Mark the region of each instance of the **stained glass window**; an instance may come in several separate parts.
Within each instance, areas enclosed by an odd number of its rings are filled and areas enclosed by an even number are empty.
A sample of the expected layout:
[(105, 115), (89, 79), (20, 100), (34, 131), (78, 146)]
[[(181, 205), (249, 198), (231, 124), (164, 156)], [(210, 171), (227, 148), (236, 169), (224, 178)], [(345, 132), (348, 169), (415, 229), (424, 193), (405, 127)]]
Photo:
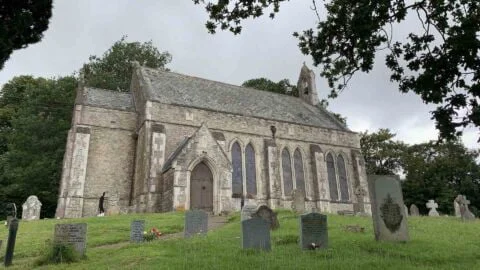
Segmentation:
[(299, 149), (296, 149), (294, 153), (294, 164), (296, 183), (296, 189), (298, 190), (302, 190), (304, 195), (305, 193), (305, 187), (304, 172), (303, 161), (301, 153)]
[(331, 154), (329, 153), (326, 158), (329, 187), (330, 195), (331, 200), (337, 201), (338, 199), (338, 191), (336, 177), (334, 160)]
[(346, 170), (344, 159), (340, 154), (337, 158), (337, 166), (339, 178), (340, 190), (341, 196), (341, 200), (348, 201), (349, 199), (348, 183), (347, 179)]
[(255, 152), (251, 144), (248, 144), (245, 150), (246, 166), (246, 181), (247, 193), (247, 197), (249, 197), (257, 194), (256, 177), (256, 169), (255, 156)]
[(232, 146), (231, 152), (232, 158), (233, 173), (232, 174), (232, 197), (241, 197), (243, 193), (243, 189), (242, 158), (242, 154), (240, 145), (236, 141)]
[(292, 175), (291, 160), (289, 152), (286, 148), (282, 151), (282, 165), (283, 179), (284, 191), (284, 195), (289, 196), (291, 195), (293, 188)]

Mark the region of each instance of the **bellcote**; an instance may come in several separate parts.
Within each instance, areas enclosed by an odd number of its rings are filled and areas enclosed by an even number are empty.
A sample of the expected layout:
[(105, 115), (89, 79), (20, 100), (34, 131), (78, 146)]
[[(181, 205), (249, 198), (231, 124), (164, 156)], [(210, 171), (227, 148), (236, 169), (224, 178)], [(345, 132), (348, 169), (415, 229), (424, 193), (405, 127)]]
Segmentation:
[(317, 105), (319, 102), (316, 86), (315, 80), (315, 76), (314, 72), (307, 67), (304, 63), (301, 69), (299, 79), (297, 84), (297, 88), (299, 92), (299, 97), (309, 104), (313, 105)]

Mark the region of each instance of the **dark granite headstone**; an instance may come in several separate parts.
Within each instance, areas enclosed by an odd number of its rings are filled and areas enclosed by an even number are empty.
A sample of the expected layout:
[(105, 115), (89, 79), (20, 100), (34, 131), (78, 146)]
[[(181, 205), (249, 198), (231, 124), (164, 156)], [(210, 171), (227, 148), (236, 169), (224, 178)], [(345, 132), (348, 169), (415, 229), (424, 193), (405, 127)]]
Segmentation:
[(254, 217), (247, 220), (242, 221), (242, 249), (252, 249), (267, 250), (267, 251), (271, 250), (270, 236), (270, 232), (269, 225), (264, 219), (258, 217)]
[(6, 251), (5, 255), (4, 262), (5, 267), (9, 266), (12, 264), (16, 239), (19, 223), (18, 219), (15, 218), (10, 221), (9, 228), (8, 240), (7, 242)]
[(250, 216), (253, 217), (259, 217), (264, 219), (268, 223), (271, 230), (275, 230), (279, 228), (280, 226), (277, 216), (277, 213), (276, 213), (266, 205), (261, 205), (255, 213)]
[(86, 252), (86, 245), (87, 223), (77, 223), (75, 224), (56, 224), (55, 227), (54, 238), (54, 242), (69, 245), (71, 245), (78, 254), (83, 257)]
[(322, 214), (316, 213), (309, 213), (300, 216), (300, 227), (299, 225), (300, 233), (300, 247), (303, 249), (308, 249), (327, 248), (328, 246), (327, 216)]
[(420, 216), (419, 210), (417, 206), (414, 204), (413, 203), (410, 207), (410, 216)]
[(386, 175), (369, 175), (368, 178), (372, 207), (372, 216), (376, 241), (377, 240), (398, 241), (408, 241), (409, 238), (407, 220), (400, 181), (398, 176)]
[(185, 220), (184, 233), (184, 237), (187, 238), (197, 235), (206, 235), (208, 230), (208, 215), (205, 211), (201, 210), (190, 210), (185, 212)]
[(135, 220), (131, 222), (130, 239), (130, 241), (135, 243), (139, 243), (144, 241), (144, 237), (143, 234), (145, 226), (145, 220)]

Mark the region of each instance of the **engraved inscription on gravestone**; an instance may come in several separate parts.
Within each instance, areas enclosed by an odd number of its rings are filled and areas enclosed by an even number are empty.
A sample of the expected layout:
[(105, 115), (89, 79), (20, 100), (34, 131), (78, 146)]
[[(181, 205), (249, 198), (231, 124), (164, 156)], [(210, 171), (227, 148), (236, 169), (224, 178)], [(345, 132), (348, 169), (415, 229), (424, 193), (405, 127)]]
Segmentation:
[(387, 198), (385, 199), (383, 203), (380, 207), (381, 214), (380, 215), (384, 222), (386, 226), (392, 233), (397, 231), (400, 227), (403, 217), (400, 206), (393, 200), (390, 194), (387, 194)]
[(184, 233), (184, 237), (187, 238), (191, 237), (195, 235), (206, 235), (208, 230), (208, 215), (205, 211), (201, 210), (190, 210), (185, 212), (185, 220)]
[(271, 250), (270, 236), (270, 232), (269, 225), (264, 219), (257, 217), (252, 218), (241, 222), (242, 228), (242, 249), (252, 249), (267, 250), (267, 251)]
[(86, 243), (87, 223), (78, 223), (74, 224), (55, 224), (54, 242), (59, 243), (65, 244), (72, 245), (74, 249), (82, 256), (84, 256), (86, 251)]
[(145, 220), (135, 220), (131, 222), (130, 241), (136, 243), (142, 242), (144, 241), (144, 237), (143, 235), (145, 224)]
[(327, 216), (322, 214), (316, 213), (308, 213), (300, 216), (300, 227), (299, 225), (300, 233), (300, 248), (305, 249), (328, 248), (328, 237), (327, 220)]

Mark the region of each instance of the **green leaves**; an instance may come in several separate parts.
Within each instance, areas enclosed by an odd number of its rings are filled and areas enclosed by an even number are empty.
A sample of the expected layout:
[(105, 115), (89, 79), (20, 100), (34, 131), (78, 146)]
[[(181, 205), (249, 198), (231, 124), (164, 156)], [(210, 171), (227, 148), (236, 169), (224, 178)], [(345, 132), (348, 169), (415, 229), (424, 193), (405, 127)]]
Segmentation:
[(402, 156), (407, 147), (407, 145), (400, 141), (394, 141), (395, 134), (391, 133), (390, 129), (380, 129), (376, 132), (372, 133), (365, 132), (360, 134), (361, 136), (360, 142), (362, 153), (365, 159), (367, 174), (390, 175), (398, 174), (402, 168)]
[(266, 78), (255, 78), (257, 79), (252, 79), (245, 81), (241, 86), (253, 88), (260, 90), (278, 93), (282, 94), (295, 96), (298, 97), (298, 90), (296, 86), (292, 85), (288, 79), (283, 79), (276, 83)]

